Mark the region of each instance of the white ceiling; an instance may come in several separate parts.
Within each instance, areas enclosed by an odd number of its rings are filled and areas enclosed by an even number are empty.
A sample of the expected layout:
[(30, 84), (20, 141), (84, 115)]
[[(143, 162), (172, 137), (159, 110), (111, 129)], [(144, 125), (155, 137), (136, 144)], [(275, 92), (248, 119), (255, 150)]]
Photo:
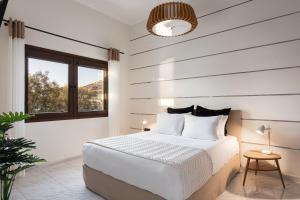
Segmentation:
[(170, 0), (74, 0), (76, 1), (83, 5), (91, 8), (115, 19), (129, 25), (133, 25), (138, 23), (146, 19), (147, 19), (148, 15), (152, 8), (161, 3), (169, 1)]

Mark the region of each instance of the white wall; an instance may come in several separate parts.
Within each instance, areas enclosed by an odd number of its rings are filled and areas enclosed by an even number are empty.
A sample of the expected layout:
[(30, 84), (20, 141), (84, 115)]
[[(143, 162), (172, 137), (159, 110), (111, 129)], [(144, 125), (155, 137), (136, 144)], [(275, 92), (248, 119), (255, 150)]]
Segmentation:
[[(42, 29), (51, 32), (102, 46), (117, 48), (127, 53), (129, 34), (129, 28), (125, 25), (88, 8), (84, 7), (72, 0), (10, 0), (8, 6), (5, 16), (6, 19), (10, 17), (19, 19), (25, 22), (26, 25)], [(115, 76), (110, 79), (110, 95), (116, 97), (117, 100), (110, 102), (110, 108), (116, 107), (120, 108), (107, 118), (82, 119), (47, 122), (31, 123), (26, 123), (26, 137), (37, 142), (38, 150), (37, 148), (36, 153), (49, 161), (57, 161), (82, 154), (81, 153), (81, 147), (84, 142), (97, 138), (109, 136), (109, 130), (111, 130), (111, 134), (120, 134), (115, 132), (127, 132), (126, 121), (127, 117), (121, 117), (128, 114), (126, 106), (127, 96), (127, 63), (128, 57), (126, 54), (121, 56), (121, 62), (117, 65), (113, 64), (109, 66), (109, 72), (120, 76)], [(55, 50), (74, 54), (103, 60), (107, 60), (107, 52), (103, 50), (45, 34), (32, 30), (26, 29), (26, 44), (28, 44)], [(5, 96), (6, 73), (7, 45), (8, 36), (6, 27), (2, 26), (0, 32), (0, 40), (1, 44), (0, 49), (1, 79), (1, 93), (0, 111), (7, 111), (6, 107)], [(120, 102), (123, 102), (121, 106)]]
[[(37, 153), (49, 161), (56, 161), (70, 157), (80, 155), (81, 146), (85, 141), (115, 134), (119, 131), (125, 134), (130, 126), (133, 132), (141, 128), (141, 121), (146, 119), (151, 127), (155, 121), (155, 113), (164, 111), (166, 107), (161, 100), (174, 107), (188, 106), (192, 104), (197, 104), (212, 108), (231, 107), (236, 110), (242, 110), (243, 125), (242, 134), (242, 151), (252, 148), (261, 148), (260, 144), (266, 142), (264, 138), (254, 133), (256, 128), (262, 124), (271, 125), (273, 150), (283, 154), (282, 167), (286, 174), (300, 176), (300, 150), (299, 140), (300, 136), (300, 56), (300, 29), (299, 25), (300, 13), (293, 13), (300, 10), (300, 0), (256, 0), (252, 1), (240, 0), (195, 0), (191, 2), (200, 18), (198, 28), (186, 36), (175, 38), (161, 38), (149, 36), (145, 28), (145, 22), (138, 24), (130, 29), (131, 35), (129, 39), (127, 26), (69, 0), (10, 0), (5, 18), (11, 17), (21, 19), (28, 25), (81, 40), (105, 46), (118, 48), (127, 53), (121, 56), (121, 62), (117, 65), (110, 66), (112, 74), (110, 82), (112, 91), (110, 108), (121, 112), (114, 112), (110, 118), (103, 118), (57, 121), (26, 124), (26, 137), (35, 140), (38, 146)], [(102, 50), (26, 29), (26, 43), (37, 46), (94, 58), (106, 60), (106, 52)], [(0, 33), (0, 111), (6, 111), (5, 86), (6, 82), (7, 42), (7, 28), (1, 26)], [(126, 69), (128, 59), (131, 70)], [(128, 112), (130, 121), (127, 125)], [(127, 95), (128, 86), (130, 91)]]
[[(281, 163), (284, 173), (300, 177), (300, 108), (299, 104), (300, 100), (300, 25), (300, 0), (256, 0), (252, 1), (238, 0), (194, 0), (192, 3), (199, 18), (199, 24), (196, 30), (185, 36), (174, 38), (162, 38), (149, 35), (146, 31), (144, 22), (133, 27), (130, 44), (130, 68), (129, 72), (130, 98), (130, 127), (133, 132), (138, 131), (141, 127), (142, 120), (148, 120), (150, 128), (155, 122), (155, 114), (165, 110), (166, 106), (161, 104), (163, 98), (170, 106), (177, 107), (200, 105), (214, 109), (228, 107), (242, 111), (243, 124), (242, 135), (242, 151), (253, 148), (263, 148), (262, 144), (266, 144), (266, 138), (255, 134), (255, 129), (262, 124), (271, 125), (272, 131), (272, 142), (274, 151), (281, 153), (283, 157)], [(228, 8), (221, 11), (215, 12), (224, 8)]]

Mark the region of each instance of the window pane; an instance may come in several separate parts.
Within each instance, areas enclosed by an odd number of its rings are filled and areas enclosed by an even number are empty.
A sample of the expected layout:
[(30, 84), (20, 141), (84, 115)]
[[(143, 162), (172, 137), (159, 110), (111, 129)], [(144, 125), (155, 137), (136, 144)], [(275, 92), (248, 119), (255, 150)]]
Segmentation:
[(54, 113), (63, 113), (68, 112), (68, 64), (61, 63), (29, 58), (28, 61), (28, 110), (29, 114)]
[(104, 75), (103, 70), (90, 68), (79, 66), (78, 69), (78, 112), (82, 112), (101, 111), (104, 109), (104, 104), (103, 106), (104, 100), (103, 85)]

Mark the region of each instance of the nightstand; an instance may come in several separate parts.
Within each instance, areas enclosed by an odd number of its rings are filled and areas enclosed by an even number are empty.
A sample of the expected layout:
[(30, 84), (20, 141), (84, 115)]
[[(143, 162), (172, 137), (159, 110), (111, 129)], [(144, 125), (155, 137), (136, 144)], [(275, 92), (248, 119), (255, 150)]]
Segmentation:
[[(257, 173), (257, 171), (278, 171), (280, 176), (283, 187), (284, 189), (285, 187), (285, 186), (284, 182), (280, 168), (279, 161), (277, 160), (281, 159), (281, 156), (278, 154), (273, 153), (269, 154), (264, 154), (262, 153), (258, 150), (250, 150), (244, 154), (244, 157), (247, 158), (247, 162), (245, 170), (244, 178), (243, 183), (243, 187), (245, 184), (246, 179), (247, 175), (247, 172), (250, 170), (255, 171), (255, 176)], [(268, 160), (274, 160), (276, 164), (276, 166), (271, 166), (273, 165), (263, 163), (259, 164), (259, 161), (266, 161)], [(251, 163), (251, 159), (256, 161), (252, 161)]]

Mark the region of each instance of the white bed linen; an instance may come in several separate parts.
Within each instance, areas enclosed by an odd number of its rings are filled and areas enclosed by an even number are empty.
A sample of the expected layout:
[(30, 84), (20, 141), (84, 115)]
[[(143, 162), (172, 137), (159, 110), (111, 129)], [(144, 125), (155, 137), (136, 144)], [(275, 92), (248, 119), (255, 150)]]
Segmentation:
[[(86, 143), (83, 147), (83, 160), (86, 165), (94, 169), (101, 171), (106, 174), (130, 184), (149, 191), (170, 200), (182, 200), (187, 198), (194, 192), (200, 188), (193, 188), (189, 194), (184, 194), (182, 187), (182, 181), (178, 173), (177, 169), (171, 167), (165, 164), (127, 154), (107, 148), (95, 145), (96, 144)], [(197, 148), (206, 150), (212, 161), (213, 169), (212, 175), (215, 173), (236, 154), (239, 152), (238, 143), (235, 137), (231, 136), (227, 136), (223, 139), (215, 141), (186, 138), (180, 136), (176, 136), (153, 133), (154, 132), (148, 132), (144, 133), (137, 133), (130, 136), (148, 140), (152, 140), (166, 143)]]

